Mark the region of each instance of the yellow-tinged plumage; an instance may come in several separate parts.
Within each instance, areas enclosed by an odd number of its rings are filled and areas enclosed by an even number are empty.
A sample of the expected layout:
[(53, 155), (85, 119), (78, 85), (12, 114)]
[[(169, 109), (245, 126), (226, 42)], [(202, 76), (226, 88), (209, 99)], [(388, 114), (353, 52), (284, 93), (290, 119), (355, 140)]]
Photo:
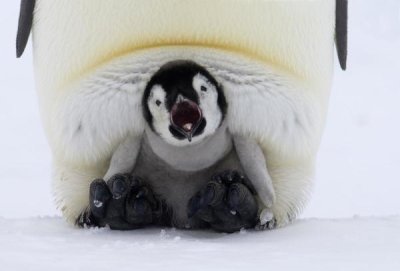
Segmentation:
[[(256, 138), (263, 147), (277, 194), (277, 201), (273, 211), (280, 225), (285, 224), (301, 210), (308, 194), (314, 169), (314, 162), (324, 124), (332, 75), (335, 17), (335, 0), (117, 0), (37, 0), (34, 14), (33, 37), (35, 73), (42, 117), (54, 156), (55, 199), (69, 221), (73, 221), (88, 204), (88, 185), (92, 179), (104, 176), (113, 150), (127, 134), (141, 134), (143, 122), (140, 116), (140, 95), (151, 73), (167, 61), (179, 58), (192, 59), (205, 66), (222, 82), (230, 105), (231, 130)], [(73, 131), (81, 120), (92, 127), (77, 139)], [(243, 120), (242, 115), (250, 115), (250, 120)], [(126, 116), (139, 116), (134, 121)], [(278, 84), (270, 84), (270, 79), (274, 79)], [(250, 108), (242, 109), (247, 102)], [(137, 80), (133, 85), (128, 79)]]

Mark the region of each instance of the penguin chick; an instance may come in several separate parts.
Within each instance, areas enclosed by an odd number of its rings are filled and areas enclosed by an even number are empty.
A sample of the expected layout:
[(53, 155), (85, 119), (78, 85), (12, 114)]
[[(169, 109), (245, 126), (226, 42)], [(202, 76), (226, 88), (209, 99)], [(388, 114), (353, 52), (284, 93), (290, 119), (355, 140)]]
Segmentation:
[[(230, 134), (228, 125), (224, 121), (228, 106), (223, 92), (217, 81), (206, 69), (191, 61), (177, 60), (164, 65), (153, 76), (146, 87), (142, 100), (143, 112), (147, 125), (141, 138), (129, 137), (121, 144), (112, 157), (109, 169), (103, 180), (95, 180), (91, 186), (90, 199), (92, 214), (97, 215), (93, 220), (101, 221), (96, 226), (107, 224), (116, 229), (126, 229), (137, 228), (142, 222), (133, 225), (125, 222), (134, 220), (122, 216), (129, 214), (136, 219), (142, 215), (136, 213), (135, 202), (120, 205), (119, 201), (124, 200), (128, 202), (137, 196), (129, 196), (130, 183), (140, 183), (147, 187), (140, 186), (132, 189), (133, 193), (143, 190), (148, 191), (166, 205), (170, 216), (160, 215), (160, 210), (152, 210), (158, 215), (149, 220), (149, 211), (154, 204), (146, 201), (140, 203), (141, 209), (146, 210), (145, 220), (151, 225), (160, 221), (178, 228), (196, 228), (208, 225), (219, 231), (232, 232), (244, 227), (253, 227), (258, 220), (260, 225), (266, 225), (274, 219), (269, 209), (272, 205), (275, 197), (271, 179), (266, 169), (265, 159), (259, 146), (253, 141), (240, 136)], [(128, 173), (142, 181), (135, 181), (122, 174)], [(120, 213), (118, 220), (108, 217)], [(121, 213), (120, 208), (128, 209)]]

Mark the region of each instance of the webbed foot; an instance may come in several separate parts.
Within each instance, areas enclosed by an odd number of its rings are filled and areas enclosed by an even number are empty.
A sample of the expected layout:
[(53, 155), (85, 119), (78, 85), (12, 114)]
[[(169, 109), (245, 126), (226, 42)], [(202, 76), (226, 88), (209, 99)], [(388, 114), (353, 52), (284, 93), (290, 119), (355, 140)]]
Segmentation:
[(248, 181), (243, 175), (236, 171), (226, 171), (222, 173), (215, 175), (210, 182), (189, 201), (188, 210), (188, 216), (197, 218), (207, 223), (212, 228), (218, 231), (227, 232), (235, 232), (245, 228), (254, 228), (258, 220), (258, 204), (256, 198), (255, 192)]
[(90, 194), (89, 198), (90, 204), (88, 210), (81, 215), (77, 221), (77, 225), (82, 226), (93, 226), (104, 227), (108, 225), (111, 229), (118, 230), (130, 230), (140, 228), (152, 224), (156, 224), (162, 215), (162, 203), (156, 199), (151, 189), (142, 183), (140, 179), (134, 177), (129, 174), (116, 174), (106, 182), (101, 179), (94, 180), (90, 186)]

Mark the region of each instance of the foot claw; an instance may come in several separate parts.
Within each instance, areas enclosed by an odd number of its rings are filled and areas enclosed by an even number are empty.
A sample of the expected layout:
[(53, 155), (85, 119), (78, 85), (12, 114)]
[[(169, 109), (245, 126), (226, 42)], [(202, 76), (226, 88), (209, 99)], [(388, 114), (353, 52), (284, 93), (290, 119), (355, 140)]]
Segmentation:
[(129, 189), (129, 177), (125, 175), (120, 174), (116, 174), (118, 175), (114, 175), (108, 182), (108, 185), (112, 194), (114, 199), (120, 199), (125, 196)]
[(100, 208), (103, 207), (104, 203), (98, 200), (94, 200), (93, 203), (96, 208)]
[(136, 199), (138, 199), (142, 198), (145, 194), (146, 193), (142, 190), (140, 191), (139, 192), (136, 196)]
[(232, 185), (229, 189), (227, 199), (228, 206), (233, 210), (236, 210), (237, 208), (240, 204), (241, 203), (241, 199), (239, 190), (237, 186)]
[(259, 222), (255, 227), (256, 230), (261, 231), (267, 230), (271, 230), (276, 228), (277, 224), (275, 219), (271, 219), (273, 220), (266, 222), (268, 223), (262, 224)]
[(259, 220), (260, 218), (260, 224), (262, 225), (266, 224), (274, 219), (274, 216), (272, 212), (268, 209), (264, 209), (260, 214)]

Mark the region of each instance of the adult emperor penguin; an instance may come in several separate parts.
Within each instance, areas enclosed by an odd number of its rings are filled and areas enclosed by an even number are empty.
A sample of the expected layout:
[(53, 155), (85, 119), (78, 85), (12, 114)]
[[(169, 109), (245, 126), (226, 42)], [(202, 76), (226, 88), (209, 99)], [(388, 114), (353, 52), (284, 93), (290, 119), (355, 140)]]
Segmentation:
[[(246, 187), (246, 212), (251, 214), (248, 219), (240, 220), (239, 226), (252, 226), (255, 197), (263, 225), (283, 226), (295, 218), (303, 208), (311, 190), (316, 156), (325, 120), (332, 76), (333, 46), (335, 37), (341, 67), (346, 68), (347, 40), (347, 0), (286, 1), (198, 0), (179, 1), (157, 0), (152, 1), (122, 0), (117, 4), (104, 0), (90, 0), (80, 1), (22, 0), (17, 43), (17, 56), (21, 56), (32, 28), (36, 82), (43, 122), (53, 155), (55, 200), (68, 222), (75, 223), (89, 214), (97, 220), (97, 224), (115, 224), (115, 229), (134, 228), (154, 220), (166, 221), (162, 214), (169, 213), (168, 197), (161, 203), (155, 199), (167, 189), (191, 191), (191, 195), (175, 205), (186, 207), (187, 220), (177, 225), (195, 227), (202, 223), (190, 224), (189, 218), (206, 222), (210, 215), (209, 184), (216, 185), (233, 181)], [(218, 136), (220, 129), (226, 128), (231, 134), (250, 141), (262, 155), (256, 164), (245, 165), (239, 158), (242, 171), (231, 170), (195, 184), (189, 189), (174, 183), (153, 194), (155, 184), (134, 178), (136, 167), (130, 175), (123, 174), (130, 155), (119, 155), (133, 145), (139, 152), (146, 140), (150, 144), (152, 133), (168, 142), (145, 115), (153, 110), (143, 100), (170, 93), (162, 84), (151, 84), (159, 72), (179, 60), (184, 60), (184, 71), (192, 64), (199, 72), (190, 78), (195, 92), (194, 78), (198, 75), (226, 101), (226, 113), (222, 104), (216, 103), (222, 116), (217, 128), (210, 133), (211, 137)], [(182, 136), (191, 144), (204, 142), (194, 135), (200, 127), (203, 113), (212, 111), (200, 107), (200, 103), (180, 93), (169, 107), (170, 124), (177, 137)], [(146, 204), (141, 203), (131, 210), (139, 210), (143, 219), (135, 224), (126, 217), (120, 221), (120, 202), (106, 210), (102, 209), (105, 203), (126, 195), (125, 184), (137, 188), (134, 195), (146, 199)], [(237, 230), (235, 210), (229, 210), (232, 216), (210, 224), (216, 229), (226, 231)], [(248, 176), (251, 167), (268, 174)], [(158, 158), (164, 163), (168, 160), (150, 146)], [(190, 112), (191, 118), (180, 117), (183, 110)], [(265, 190), (274, 196), (266, 196), (259, 190), (266, 186)], [(182, 164), (175, 164), (173, 169), (182, 172)], [(184, 76), (172, 85), (177, 85), (190, 77)], [(97, 179), (108, 180), (107, 186)], [(151, 219), (147, 214), (149, 207), (152, 211)], [(224, 196), (224, 202), (229, 203), (229, 196)], [(130, 218), (138, 218), (136, 212)], [(143, 161), (139, 160), (133, 164), (138, 165)], [(166, 96), (158, 102), (167, 101)]]

